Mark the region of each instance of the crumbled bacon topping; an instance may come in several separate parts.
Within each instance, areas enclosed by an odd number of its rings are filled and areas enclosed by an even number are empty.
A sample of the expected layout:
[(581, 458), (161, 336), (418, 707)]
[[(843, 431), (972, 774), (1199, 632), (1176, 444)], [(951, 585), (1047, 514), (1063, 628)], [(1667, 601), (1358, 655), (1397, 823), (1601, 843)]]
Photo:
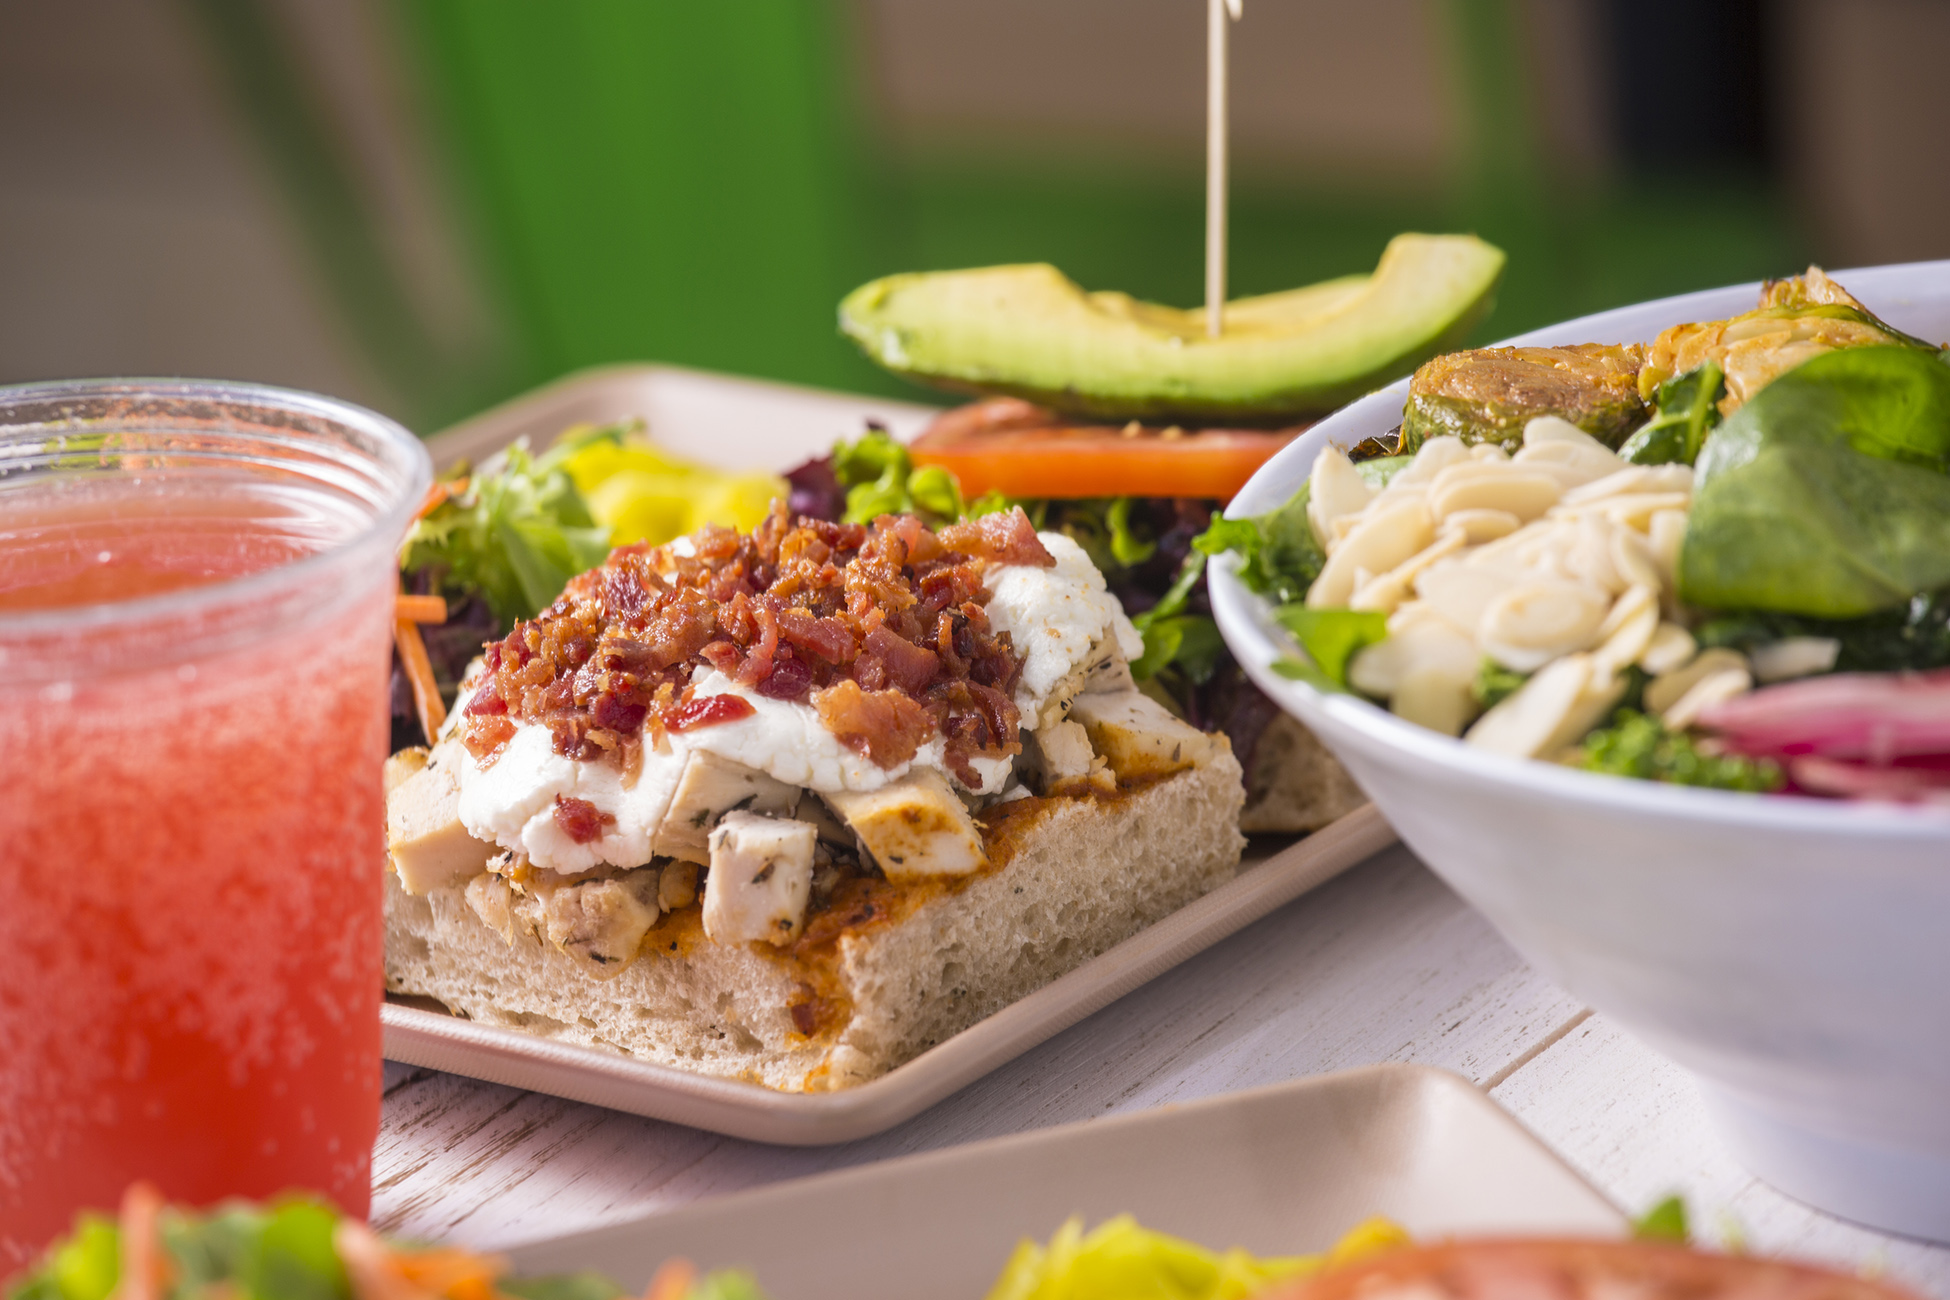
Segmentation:
[(624, 753), (644, 725), (678, 731), (748, 717), (753, 706), (736, 696), (692, 697), (689, 681), (697, 667), (708, 664), (760, 696), (812, 704), (835, 737), (882, 766), (896, 767), (936, 735), (944, 737), (947, 765), (965, 784), (979, 784), (969, 759), (1020, 753), (1019, 718), (1011, 697), (1022, 665), (1008, 638), (988, 626), (984, 574), (989, 565), (1054, 564), (1020, 509), (930, 531), (912, 516), (883, 516), (870, 526), (791, 518), (778, 503), (750, 536), (711, 525), (691, 537), (692, 555), (641, 545), (617, 548), (603, 565), (575, 578), (551, 607), (485, 649), (486, 676), (463, 712), (463, 738), (477, 758), (492, 754), (524, 719), (549, 726), (556, 752), (586, 761)]
[(586, 844), (601, 837), (606, 826), (613, 825), (616, 819), (612, 814), (603, 812), (592, 803), (578, 798), (556, 795), (553, 817), (557, 824), (570, 840), (578, 844)]

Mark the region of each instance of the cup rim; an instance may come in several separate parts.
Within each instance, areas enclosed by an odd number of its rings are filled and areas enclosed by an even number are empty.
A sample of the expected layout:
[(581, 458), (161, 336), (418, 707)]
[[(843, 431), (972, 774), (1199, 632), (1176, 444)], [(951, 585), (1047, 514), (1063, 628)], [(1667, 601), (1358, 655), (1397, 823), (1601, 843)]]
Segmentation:
[(173, 591), (113, 601), (0, 613), (0, 635), (48, 635), (162, 621), (248, 599), (294, 583), (308, 583), (352, 552), (383, 536), (401, 537), (432, 481), (432, 461), (421, 440), (397, 421), (356, 403), (307, 391), (251, 382), (160, 378), (100, 378), (0, 385), (0, 432), (27, 427), (7, 419), (6, 410), (33, 402), (109, 395), (200, 400), (295, 413), (355, 430), (379, 444), (375, 464), (399, 470), (379, 508), (360, 527), (323, 549), (265, 569)]

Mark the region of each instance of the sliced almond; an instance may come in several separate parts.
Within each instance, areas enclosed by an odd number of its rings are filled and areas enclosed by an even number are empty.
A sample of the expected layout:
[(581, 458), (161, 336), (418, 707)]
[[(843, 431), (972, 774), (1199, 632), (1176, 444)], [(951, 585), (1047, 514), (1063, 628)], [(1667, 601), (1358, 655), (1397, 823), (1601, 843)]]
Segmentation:
[(1358, 514), (1368, 506), (1375, 494), (1341, 449), (1330, 444), (1322, 449), (1314, 462), (1309, 478), (1308, 518), (1317, 542), (1326, 548), (1336, 537), (1334, 525), (1338, 519)]
[(1681, 667), (1656, 676), (1645, 687), (1644, 698), (1646, 711), (1662, 718), (1698, 683), (1718, 673), (1736, 671), (1751, 678), (1747, 659), (1736, 651), (1725, 648), (1711, 648), (1702, 652)]
[(1543, 578), (1514, 588), (1491, 601), (1478, 624), (1478, 643), (1487, 655), (1515, 671), (1531, 672), (1564, 655), (1586, 648), (1593, 642), (1612, 604), (1608, 594), (1582, 583)]
[(1505, 537), (1517, 531), (1523, 523), (1516, 515), (1500, 509), (1473, 508), (1455, 511), (1445, 516), (1441, 522), (1442, 531), (1461, 533), (1467, 545), (1476, 546)]
[(1605, 517), (1618, 524), (1643, 531), (1649, 528), (1649, 522), (1656, 513), (1677, 512), (1682, 516), (1690, 508), (1691, 498), (1688, 494), (1676, 493), (1648, 494), (1629, 494), (1600, 503), (1592, 508), (1601, 508)]
[(1562, 566), (1569, 575), (1616, 596), (1624, 592), (1631, 583), (1619, 571), (1613, 560), (1612, 534), (1619, 531), (1618, 526), (1599, 516), (1584, 516), (1577, 520), (1574, 542), (1562, 557)]
[(1466, 563), (1452, 558), (1433, 565), (1416, 576), (1415, 589), (1421, 603), (1428, 604), (1457, 627), (1468, 629), (1473, 637), (1490, 602), (1529, 578), (1523, 570), (1510, 567)]
[(1399, 632), (1394, 631), (1384, 640), (1362, 649), (1349, 664), (1348, 682), (1365, 695), (1392, 700), (1405, 682), (1416, 673), (1448, 667), (1466, 672), (1472, 681), (1481, 658), (1472, 639), (1440, 619), (1420, 619), (1404, 623)]
[(1650, 553), (1662, 573), (1668, 592), (1676, 588), (1676, 568), (1686, 529), (1687, 516), (1685, 509), (1662, 509), (1652, 514), (1642, 527), (1648, 538)]
[(1841, 642), (1832, 638), (1808, 637), (1792, 637), (1754, 647), (1750, 655), (1753, 674), (1758, 681), (1765, 683), (1788, 680), (1830, 671), (1837, 662)]
[(1574, 424), (1558, 416), (1546, 415), (1532, 418), (1524, 425), (1523, 444), (1526, 450), (1554, 444), (1567, 444), (1571, 446), (1609, 452), (1602, 443)]
[(1648, 541), (1643, 534), (1630, 527), (1614, 526), (1608, 532), (1612, 567), (1628, 585), (1644, 585), (1662, 593), (1666, 584)]
[(1446, 435), (1427, 440), (1406, 468), (1398, 472), (1388, 485), (1392, 489), (1427, 484), (1446, 468), (1469, 458), (1468, 449), (1459, 438)]
[(1465, 734), (1466, 742), (1479, 748), (1514, 757), (1531, 757), (1554, 753), (1581, 738), (1604, 717), (1623, 692), (1624, 682), (1599, 669), (1590, 655), (1576, 654), (1557, 659), (1536, 673), (1520, 689), (1491, 709)]
[(1427, 567), (1462, 550), (1467, 542), (1460, 532), (1445, 530), (1434, 542), (1387, 573), (1357, 583), (1356, 590), (1349, 603), (1351, 609), (1391, 612), (1410, 597), (1415, 578)]
[(1541, 517), (1562, 495), (1561, 485), (1553, 475), (1493, 463), (1473, 462), (1446, 469), (1430, 487), (1429, 508), (1438, 519), (1459, 511), (1479, 509), (1502, 510), (1526, 521)]
[(1694, 683), (1683, 695), (1662, 712), (1661, 721), (1669, 728), (1676, 731), (1688, 729), (1704, 710), (1714, 705), (1748, 692), (1753, 688), (1753, 678), (1745, 668), (1727, 668), (1708, 674)]
[(1360, 523), (1331, 551), (1326, 564), (1310, 590), (1305, 603), (1312, 608), (1345, 608), (1355, 589), (1357, 569), (1373, 574), (1385, 573), (1426, 548), (1435, 538), (1434, 524), (1425, 505), (1416, 499), (1392, 505), (1382, 503), (1364, 513)]
[(1661, 621), (1638, 660), (1639, 666), (1655, 677), (1672, 672), (1690, 662), (1697, 651), (1696, 642), (1688, 630), (1675, 623)]

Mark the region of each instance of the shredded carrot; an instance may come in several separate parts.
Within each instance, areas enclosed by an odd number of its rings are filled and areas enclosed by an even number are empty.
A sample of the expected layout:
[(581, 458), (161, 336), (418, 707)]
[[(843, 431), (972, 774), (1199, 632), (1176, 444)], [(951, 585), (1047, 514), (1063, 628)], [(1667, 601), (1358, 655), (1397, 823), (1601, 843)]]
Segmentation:
[(494, 1283), (507, 1269), (507, 1261), (499, 1256), (483, 1255), (452, 1248), (435, 1248), (422, 1251), (406, 1251), (395, 1249), (392, 1257), (393, 1265), (400, 1275), (423, 1290), (449, 1300), (492, 1300), (497, 1293)]
[(415, 706), (428, 743), (433, 744), (446, 717), (445, 709), (418, 624), (405, 618), (395, 620), (395, 642), (414, 697)]
[(122, 1197), (119, 1217), (121, 1259), (118, 1279), (109, 1300), (161, 1300), (169, 1284), (170, 1260), (163, 1247), (159, 1221), (165, 1202), (157, 1188), (150, 1183), (138, 1181), (129, 1185)]
[(343, 1218), (334, 1226), (333, 1246), (346, 1271), (353, 1300), (437, 1300), (434, 1294), (404, 1275), (391, 1248), (364, 1225), (351, 1218)]
[(470, 481), (466, 476), (451, 480), (438, 480), (431, 484), (414, 516), (415, 520), (424, 518), (446, 501), (464, 493)]
[(448, 616), (447, 603), (443, 597), (436, 595), (416, 595), (401, 593), (396, 597), (395, 619), (419, 624), (443, 624)]
[(690, 1290), (696, 1278), (696, 1269), (689, 1260), (679, 1257), (667, 1260), (651, 1278), (642, 1300), (682, 1300)]

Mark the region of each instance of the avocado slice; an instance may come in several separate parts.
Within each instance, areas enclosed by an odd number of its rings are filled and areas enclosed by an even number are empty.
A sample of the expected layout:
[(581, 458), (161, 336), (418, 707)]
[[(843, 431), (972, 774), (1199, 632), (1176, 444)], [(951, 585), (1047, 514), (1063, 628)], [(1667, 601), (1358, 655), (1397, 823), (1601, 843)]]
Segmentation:
[(840, 306), (840, 328), (880, 364), (907, 377), (952, 390), (1020, 396), (1069, 413), (1112, 419), (1171, 417), (1189, 420), (1269, 421), (1325, 412), (1412, 370), (1419, 361), (1459, 341), (1488, 311), (1506, 258), (1500, 250), (1472, 236), (1403, 235), (1391, 240), (1374, 272), (1229, 303), (1222, 337), (1206, 338), (1203, 310), (1179, 310), (1108, 292), (1088, 293), (1046, 263), (896, 275), (871, 282), (849, 294)]

